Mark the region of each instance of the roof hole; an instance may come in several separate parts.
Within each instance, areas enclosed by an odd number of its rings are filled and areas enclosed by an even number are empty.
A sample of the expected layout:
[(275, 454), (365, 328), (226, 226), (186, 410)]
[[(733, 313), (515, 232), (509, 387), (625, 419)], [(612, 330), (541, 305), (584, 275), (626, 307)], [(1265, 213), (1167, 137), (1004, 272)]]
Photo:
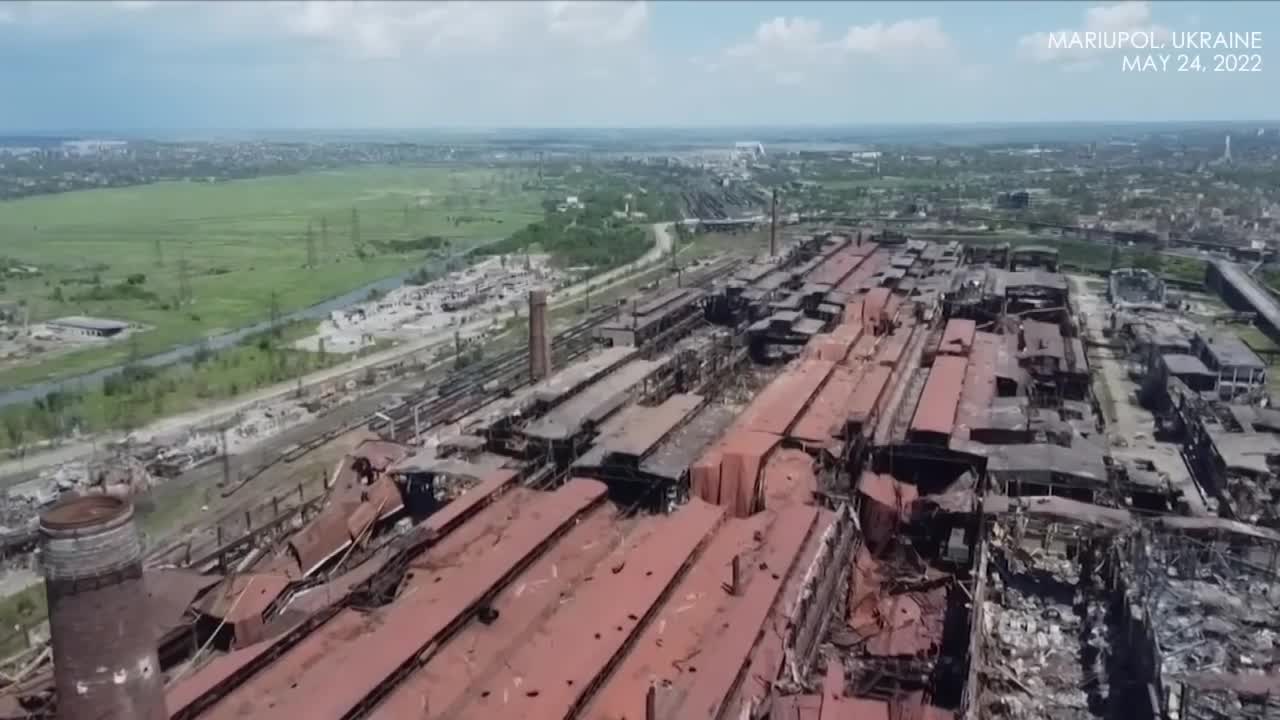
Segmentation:
[(633, 621), (638, 621), (638, 617), (634, 614), (633, 614), (628, 613), (628, 618)]
[(490, 695), (490, 691), (485, 691), (481, 692), (481, 697), (484, 698), (488, 698)]
[(539, 696), (539, 690), (530, 690), (525, 693), (527, 697), (531, 698), (535, 698)]
[(689, 666), (688, 671), (690, 673), (695, 673), (698, 671), (697, 670), (696, 666)]
[(599, 633), (595, 633), (594, 636), (595, 639), (599, 639), (601, 638), (601, 634)]

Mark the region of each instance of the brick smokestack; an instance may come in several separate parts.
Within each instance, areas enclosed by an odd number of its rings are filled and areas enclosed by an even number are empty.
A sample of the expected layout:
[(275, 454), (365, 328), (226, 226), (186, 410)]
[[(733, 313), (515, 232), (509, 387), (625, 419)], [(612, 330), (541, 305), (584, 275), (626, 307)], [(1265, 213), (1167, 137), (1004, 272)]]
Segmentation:
[(58, 720), (167, 720), (164, 691), (148, 597), (143, 581), (141, 541), (133, 521), (133, 506), (125, 500), (103, 495), (88, 495), (61, 502), (44, 513), (40, 520), (41, 561), (45, 571)]
[(529, 297), (529, 369), (531, 382), (536, 382), (547, 377), (551, 371), (551, 350), (547, 322), (547, 294), (545, 290), (530, 290)]
[(777, 220), (777, 188), (772, 189), (771, 204), (771, 216), (769, 245), (770, 257), (776, 257), (776, 242)]

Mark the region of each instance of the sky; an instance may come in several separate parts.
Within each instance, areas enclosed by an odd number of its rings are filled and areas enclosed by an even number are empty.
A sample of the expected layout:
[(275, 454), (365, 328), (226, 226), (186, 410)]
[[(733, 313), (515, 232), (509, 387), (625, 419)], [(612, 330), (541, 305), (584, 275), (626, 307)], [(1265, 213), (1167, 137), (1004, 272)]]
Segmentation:
[[(1260, 2), (740, 2), (723, 1), (601, 2), (190, 2), (133, 0), (78, 2), (0, 2), (0, 131), (54, 131), (72, 129), (391, 129), (453, 127), (616, 127), (1253, 120), (1280, 119), (1280, 51), (1280, 3)], [(1166, 39), (1183, 32), (1258, 33), (1262, 49), (1225, 50), (1051, 49), (1048, 34), (1067, 31), (1130, 32)], [(1172, 55), (1166, 70), (1124, 71), (1124, 56)], [(1234, 65), (1261, 65), (1258, 72), (1214, 72), (1216, 54), (1259, 55)], [(1178, 54), (1199, 56), (1203, 72), (1177, 72)]]

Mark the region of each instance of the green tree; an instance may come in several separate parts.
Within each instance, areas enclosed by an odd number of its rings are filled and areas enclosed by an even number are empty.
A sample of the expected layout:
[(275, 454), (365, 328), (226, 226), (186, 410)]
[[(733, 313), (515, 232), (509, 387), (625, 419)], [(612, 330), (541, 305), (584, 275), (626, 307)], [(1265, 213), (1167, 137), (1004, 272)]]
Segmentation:
[(4, 426), (6, 435), (11, 447), (16, 449), (21, 447), (26, 431), (25, 424), (21, 416), (13, 413), (6, 413), (4, 416)]
[(1162, 256), (1157, 253), (1151, 252), (1144, 252), (1133, 255), (1130, 263), (1132, 267), (1147, 270), (1157, 275), (1161, 273), (1163, 265), (1163, 261)]

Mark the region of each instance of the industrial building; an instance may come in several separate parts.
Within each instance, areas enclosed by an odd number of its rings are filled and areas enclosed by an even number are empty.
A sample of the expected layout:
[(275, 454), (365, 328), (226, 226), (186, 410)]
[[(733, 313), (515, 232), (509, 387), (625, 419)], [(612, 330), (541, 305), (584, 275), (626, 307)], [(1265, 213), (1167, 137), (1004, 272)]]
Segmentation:
[[(530, 293), (530, 346), (456, 376), (451, 386), (408, 399), (332, 470), (325, 501), (308, 514), (175, 563), (186, 581), (144, 572), (133, 553), (100, 560), (121, 598), (149, 593), (184, 598), (182, 641), (152, 646), (135, 607), (112, 632), (130, 632), (129, 657), (155, 658), (153, 671), (97, 692), (104, 707), (147, 707), (132, 718), (509, 718), (837, 720), (859, 718), (1277, 718), (1276, 579), (1280, 524), (1271, 495), (1280, 471), (1280, 412), (1250, 401), (1265, 383), (1265, 365), (1230, 333), (1184, 327), (1145, 302), (1143, 279), (1113, 277), (1109, 289), (1090, 296), (1084, 284), (1057, 271), (1055, 252), (976, 252), (957, 243), (874, 242), (853, 227), (815, 228), (748, 262), (726, 261), (591, 316), (553, 339), (542, 292)], [(54, 639), (55, 671), (46, 684), (23, 683), (5, 711), (80, 714), (74, 681), (90, 666), (116, 667), (122, 654), (80, 659)], [(1130, 437), (1112, 435), (1114, 366), (1133, 367), (1165, 448), (1176, 447), (1176, 464)], [(59, 634), (91, 614), (73, 586), (59, 586)], [(44, 524), (54, 556), (71, 527), (53, 512)], [(88, 527), (110, 534), (128, 513), (114, 506)]]

